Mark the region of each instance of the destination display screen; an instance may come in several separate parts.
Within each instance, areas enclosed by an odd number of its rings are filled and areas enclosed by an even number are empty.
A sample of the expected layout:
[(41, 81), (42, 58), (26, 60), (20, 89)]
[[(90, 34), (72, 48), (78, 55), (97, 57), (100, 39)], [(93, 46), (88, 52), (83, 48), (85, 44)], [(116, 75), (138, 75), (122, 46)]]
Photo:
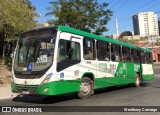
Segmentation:
[(37, 29), (23, 33), (20, 37), (20, 39), (25, 39), (36, 38), (40, 37), (53, 36), (53, 37), (56, 36), (57, 30), (57, 28), (55, 27), (50, 28), (38, 29)]

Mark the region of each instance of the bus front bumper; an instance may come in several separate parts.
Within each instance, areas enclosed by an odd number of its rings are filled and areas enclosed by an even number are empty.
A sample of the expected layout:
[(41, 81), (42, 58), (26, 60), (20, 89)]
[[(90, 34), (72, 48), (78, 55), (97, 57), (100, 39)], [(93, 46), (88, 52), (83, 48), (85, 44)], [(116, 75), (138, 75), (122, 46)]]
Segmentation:
[(28, 94), (43, 95), (57, 95), (66, 93), (75, 92), (79, 91), (80, 84), (80, 80), (67, 80), (65, 81), (60, 81), (50, 82), (46, 84), (40, 85), (22, 85), (13, 83), (11, 84), (11, 88), (12, 92), (17, 93)]
[(55, 90), (48, 87), (52, 87), (47, 85), (49, 84), (41, 85), (33, 85), (35, 86), (31, 85), (30, 86), (26, 85), (22, 85), (13, 83), (12, 82), (11, 87), (12, 92), (17, 93), (26, 94), (41, 95), (56, 95), (54, 91)]

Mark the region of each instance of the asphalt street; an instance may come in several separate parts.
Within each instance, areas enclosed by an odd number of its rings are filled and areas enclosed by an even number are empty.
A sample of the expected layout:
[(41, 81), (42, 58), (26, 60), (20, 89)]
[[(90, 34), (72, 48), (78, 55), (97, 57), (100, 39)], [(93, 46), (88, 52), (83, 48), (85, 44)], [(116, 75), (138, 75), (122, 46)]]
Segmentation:
[(160, 106), (160, 101), (159, 97), (160, 93), (160, 77), (159, 75), (155, 75), (155, 77), (153, 80), (149, 81), (143, 83), (141, 87), (127, 86), (111, 87), (107, 88), (99, 89), (95, 91), (95, 95), (87, 99), (78, 99), (74, 93), (70, 94), (69, 94), (54, 96), (46, 97), (48, 96), (36, 96), (28, 95), (21, 97), (21, 95), (12, 99), (8, 99), (0, 100), (0, 104), (6, 106), (10, 105), (11, 106), (26, 106), (24, 105), (31, 106), (77, 106), (123, 106), (134, 106), (132, 105), (139, 106), (144, 106), (142, 105), (151, 106)]
[[(75, 107), (76, 106), (84, 107), (85, 106), (160, 106), (160, 97), (159, 99), (160, 93), (160, 74), (155, 74), (155, 78), (153, 80), (144, 82), (141, 87), (128, 86), (111, 87), (107, 88), (99, 89), (95, 91), (95, 95), (87, 99), (78, 99), (75, 95), (74, 93), (70, 94), (61, 95), (48, 97), (44, 96), (31, 96), (33, 95), (25, 96), (19, 95), (19, 96), (12, 99), (8, 99), (0, 100), (0, 105), (3, 106), (33, 106), (37, 107), (50, 106), (54, 107), (61, 106), (60, 111), (64, 111), (66, 110), (65, 106)], [(155, 71), (158, 73), (160, 73), (159, 69)], [(90, 109), (96, 109), (94, 108), (87, 108)], [(69, 109), (72, 110), (72, 108)], [(69, 114), (71, 113), (66, 113)]]

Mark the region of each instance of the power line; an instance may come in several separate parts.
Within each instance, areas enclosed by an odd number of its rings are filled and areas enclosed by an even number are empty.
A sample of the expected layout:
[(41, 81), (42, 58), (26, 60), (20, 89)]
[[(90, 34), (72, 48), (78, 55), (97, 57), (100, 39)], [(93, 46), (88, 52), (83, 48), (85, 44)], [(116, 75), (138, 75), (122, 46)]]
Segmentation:
[(116, 12), (118, 10), (128, 2), (128, 0), (126, 1), (122, 4), (115, 10), (113, 11)]
[(111, 5), (112, 8), (116, 6), (120, 1), (121, 0), (119, 0), (114, 4), (113, 5), (112, 7)]
[(108, 4), (110, 4), (115, 0), (110, 0), (112, 1), (108, 2)]
[(160, 4), (160, 2), (159, 2), (154, 5), (144, 10), (148, 10)]
[[(127, 16), (129, 16), (129, 15), (134, 13), (143, 8), (151, 4), (152, 3), (154, 2), (152, 1), (150, 1), (148, 2), (142, 6), (140, 7), (135, 10), (131, 11), (132, 12), (127, 14), (121, 18), (119, 18), (119, 21), (123, 20), (121, 19), (126, 19), (124, 20), (131, 18)], [(153, 6), (151, 7), (146, 9), (149, 9), (153, 7), (155, 6)], [(157, 3), (156, 2), (156, 4), (157, 4)], [(129, 18), (126, 18), (127, 17)]]
[[(148, 10), (160, 4), (160, 2), (157, 3), (150, 7), (144, 10)], [(125, 20), (128, 19), (127, 17)], [(160, 14), (160, 11), (159, 12)], [(123, 21), (124, 21), (124, 20), (123, 19)]]
[[(128, 13), (125, 17), (119, 19), (120, 21), (126, 17), (130, 16), (128, 15), (131, 14), (132, 14), (145, 7), (148, 5), (151, 5), (149, 4), (154, 2), (152, 1), (150, 1), (148, 2), (142, 6), (138, 8), (130, 13)], [(147, 10), (150, 9), (156, 5), (158, 4), (156, 3), (155, 5), (149, 8), (147, 8)], [(159, 3), (159, 2), (158, 1), (158, 3)], [(144, 7), (143, 8), (143, 6), (144, 6)], [(129, 18), (127, 18), (127, 19), (128, 19)]]
[[(150, 3), (154, 1), (150, 1), (145, 4), (145, 6), (143, 7), (142, 6), (140, 8), (137, 9), (136, 10), (132, 11), (132, 13), (141, 9), (150, 4)], [(151, 6), (151, 7), (148, 8), (143, 10), (148, 10), (160, 4), (160, 2), (159, 2)], [(124, 20), (121, 20), (125, 18), (125, 20), (131, 18), (131, 17), (128, 17), (128, 15), (124, 17), (119, 19), (119, 21), (124, 21)], [(132, 23), (122, 27), (120, 29), (125, 27), (127, 27), (132, 25)], [(158, 11), (156, 12), (157, 14), (160, 13), (160, 11)], [(123, 5), (126, 4), (127, 1), (123, 3)], [(116, 9), (116, 10), (121, 7), (122, 7), (122, 5)], [(128, 17), (128, 18), (125, 18), (125, 17)], [(130, 13), (131, 14), (131, 13)], [(114, 20), (113, 21), (114, 21)]]

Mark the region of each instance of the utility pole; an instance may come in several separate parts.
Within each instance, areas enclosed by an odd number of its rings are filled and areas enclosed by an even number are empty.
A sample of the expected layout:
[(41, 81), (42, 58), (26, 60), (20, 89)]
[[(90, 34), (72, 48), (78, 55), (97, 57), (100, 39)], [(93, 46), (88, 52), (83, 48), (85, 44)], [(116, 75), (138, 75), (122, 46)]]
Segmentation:
[(116, 30), (117, 34), (116, 32), (117, 36), (116, 34), (117, 40), (119, 36), (118, 25), (118, 19), (116, 19)]
[(119, 34), (118, 27), (118, 19), (116, 19), (116, 28), (117, 36)]

